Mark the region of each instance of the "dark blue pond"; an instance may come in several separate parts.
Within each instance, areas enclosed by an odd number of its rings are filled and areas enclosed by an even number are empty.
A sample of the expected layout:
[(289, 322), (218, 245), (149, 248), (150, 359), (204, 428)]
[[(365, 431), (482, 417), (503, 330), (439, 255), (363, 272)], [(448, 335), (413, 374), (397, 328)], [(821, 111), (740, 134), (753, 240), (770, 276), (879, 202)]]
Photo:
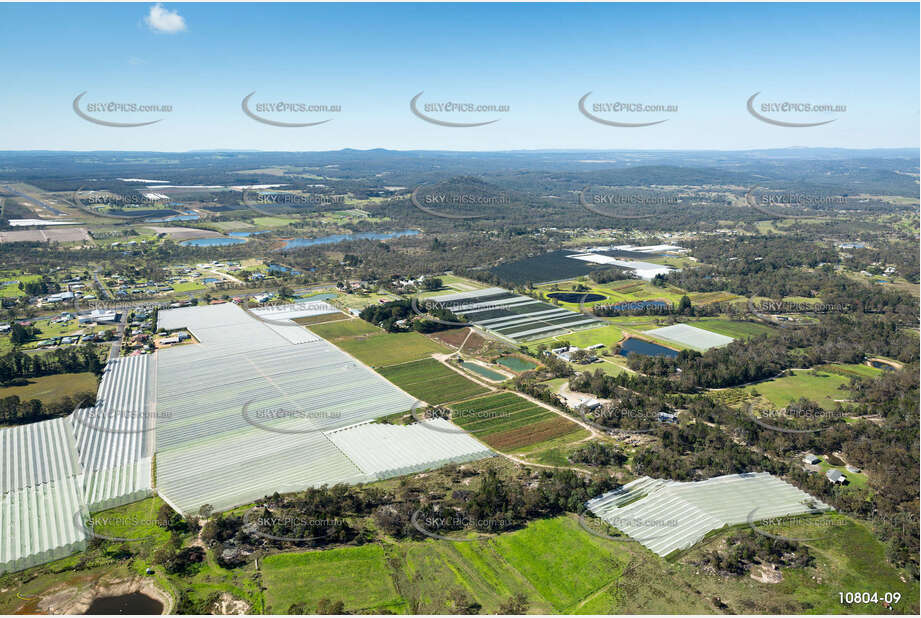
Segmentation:
[(333, 244), (341, 242), (366, 239), (379, 240), (411, 235), (416, 235), (420, 233), (416, 230), (404, 230), (404, 231), (373, 233), (370, 232), (340, 235), (331, 235), (312, 239), (304, 238), (295, 238), (288, 241), (282, 249), (288, 249), (327, 244)]
[(678, 356), (678, 351), (643, 340), (635, 338), (629, 338), (621, 344), (621, 349), (620, 354), (627, 357), (631, 352), (651, 356), (664, 356), (674, 358)]

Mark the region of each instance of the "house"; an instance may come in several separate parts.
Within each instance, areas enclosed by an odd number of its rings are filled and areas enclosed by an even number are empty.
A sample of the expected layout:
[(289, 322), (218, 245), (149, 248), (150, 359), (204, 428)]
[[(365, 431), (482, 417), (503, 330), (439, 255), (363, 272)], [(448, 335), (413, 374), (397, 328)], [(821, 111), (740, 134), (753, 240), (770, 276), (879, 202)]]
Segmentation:
[(658, 421), (668, 423), (677, 423), (678, 418), (677, 415), (664, 412), (660, 412), (658, 415)]
[(843, 484), (847, 482), (847, 477), (837, 469), (831, 469), (826, 472), (826, 477), (830, 482), (838, 484)]
[(813, 454), (808, 453), (803, 456), (802, 461), (809, 465), (814, 465), (820, 462), (819, 458)]

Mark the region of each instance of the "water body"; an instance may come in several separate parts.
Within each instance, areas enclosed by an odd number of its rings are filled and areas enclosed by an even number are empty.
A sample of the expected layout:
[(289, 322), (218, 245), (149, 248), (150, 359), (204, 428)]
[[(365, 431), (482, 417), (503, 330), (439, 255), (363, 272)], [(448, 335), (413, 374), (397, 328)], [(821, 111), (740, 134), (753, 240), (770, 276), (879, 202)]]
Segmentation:
[(594, 293), (564, 292), (556, 292), (548, 294), (548, 297), (559, 300), (563, 302), (573, 303), (586, 302), (593, 302), (603, 300), (607, 297), (600, 294)]
[(333, 244), (341, 242), (366, 239), (377, 240), (381, 240), (404, 236), (418, 235), (420, 231), (414, 230), (405, 230), (401, 231), (374, 233), (370, 232), (340, 235), (331, 235), (312, 239), (304, 238), (295, 238), (288, 241), (282, 249), (289, 249), (327, 244)]
[(246, 239), (225, 237), (215, 237), (182, 241), (178, 244), (189, 246), (206, 247), (225, 246), (238, 244), (246, 242)]
[(895, 368), (891, 365), (873, 360), (875, 361), (871, 361), (871, 365), (875, 368), (880, 369), (886, 371), (895, 371)]
[(163, 610), (163, 604), (158, 600), (138, 592), (131, 593), (117, 596), (99, 597), (93, 600), (90, 606), (84, 614), (88, 615), (160, 615)]
[(150, 219), (146, 219), (145, 222), (159, 222), (182, 221), (189, 221), (196, 220), (200, 219), (200, 215), (196, 214), (182, 214), (173, 216), (160, 218)]
[(674, 358), (678, 356), (678, 351), (653, 343), (643, 340), (635, 338), (629, 338), (621, 344), (621, 348), (620, 355), (627, 357), (631, 352), (651, 356), (664, 356)]
[(302, 274), (301, 271), (279, 264), (271, 263), (267, 265), (267, 270), (271, 272), (277, 272), (288, 273), (298, 275)]
[(510, 356), (506, 357), (502, 357), (497, 360), (497, 364), (504, 366), (514, 371), (519, 372), (533, 369), (537, 366), (534, 362), (526, 361), (517, 357)]
[(497, 381), (502, 381), (507, 379), (505, 376), (480, 365), (479, 364), (467, 361), (463, 361), (462, 364), (463, 367), (490, 380)]

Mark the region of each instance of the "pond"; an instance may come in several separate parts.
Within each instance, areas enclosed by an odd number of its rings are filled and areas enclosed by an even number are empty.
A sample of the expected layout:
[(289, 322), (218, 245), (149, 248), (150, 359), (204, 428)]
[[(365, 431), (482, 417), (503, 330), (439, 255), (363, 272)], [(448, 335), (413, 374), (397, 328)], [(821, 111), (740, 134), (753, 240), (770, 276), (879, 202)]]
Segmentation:
[(895, 371), (895, 367), (889, 364), (874, 360), (870, 364), (875, 368), (880, 369), (886, 371)]
[(607, 297), (600, 294), (594, 293), (572, 292), (556, 292), (548, 294), (548, 297), (565, 302), (571, 303), (592, 302), (603, 300)]
[(502, 381), (507, 379), (506, 376), (491, 370), (476, 363), (464, 361), (460, 364), (465, 368), (490, 380), (497, 381)]
[(214, 238), (206, 238), (182, 241), (179, 244), (186, 246), (206, 247), (225, 246), (238, 244), (246, 242), (246, 239), (225, 237), (216, 237)]
[(363, 239), (380, 240), (404, 236), (420, 234), (417, 230), (406, 230), (402, 231), (374, 233), (370, 232), (340, 235), (331, 235), (312, 239), (304, 238), (295, 238), (287, 241), (282, 249), (288, 249), (326, 244), (333, 244), (346, 241), (359, 240)]
[(114, 614), (149, 615), (160, 615), (163, 610), (163, 604), (158, 600), (138, 592), (134, 592), (116, 596), (99, 597), (93, 600), (85, 614), (90, 615), (110, 615)]
[(635, 338), (627, 338), (621, 345), (620, 355), (627, 357), (631, 352), (644, 355), (655, 356), (664, 356), (674, 358), (678, 356), (678, 351), (653, 343), (643, 340)]
[(159, 218), (147, 219), (144, 221), (149, 222), (159, 222), (182, 221), (191, 221), (200, 219), (200, 215), (196, 214), (178, 214), (173, 216)]
[(508, 356), (497, 359), (497, 364), (504, 366), (514, 371), (519, 372), (530, 370), (536, 368), (538, 364), (513, 356)]
[(271, 272), (278, 272), (289, 273), (297, 275), (303, 274), (299, 271), (294, 269), (283, 265), (272, 263), (267, 264), (267, 270)]

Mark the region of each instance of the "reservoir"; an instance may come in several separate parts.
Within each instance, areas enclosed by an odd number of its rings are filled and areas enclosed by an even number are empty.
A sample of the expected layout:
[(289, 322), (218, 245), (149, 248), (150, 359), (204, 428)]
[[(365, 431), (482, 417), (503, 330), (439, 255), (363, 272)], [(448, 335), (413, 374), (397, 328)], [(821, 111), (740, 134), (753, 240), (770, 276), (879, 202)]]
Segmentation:
[(660, 345), (636, 338), (629, 338), (621, 344), (621, 348), (620, 355), (627, 357), (631, 352), (651, 356), (664, 356), (674, 358), (678, 355), (677, 351)]

